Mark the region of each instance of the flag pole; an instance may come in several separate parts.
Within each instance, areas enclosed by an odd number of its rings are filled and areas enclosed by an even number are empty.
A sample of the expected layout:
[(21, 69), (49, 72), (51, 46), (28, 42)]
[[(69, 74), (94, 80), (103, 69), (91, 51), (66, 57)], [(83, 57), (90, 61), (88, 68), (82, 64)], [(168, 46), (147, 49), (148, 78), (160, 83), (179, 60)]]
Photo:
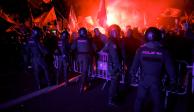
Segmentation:
[(62, 30), (64, 26), (63, 25), (63, 24), (65, 17), (61, 14), (60, 10), (59, 12), (57, 8), (55, 8), (55, 10), (62, 18)]
[(55, 10), (59, 15), (61, 18), (62, 16), (62, 30), (64, 26), (63, 23), (65, 18), (58, 9), (54, 6), (53, 1), (54, 0), (51, 0), (51, 2)]

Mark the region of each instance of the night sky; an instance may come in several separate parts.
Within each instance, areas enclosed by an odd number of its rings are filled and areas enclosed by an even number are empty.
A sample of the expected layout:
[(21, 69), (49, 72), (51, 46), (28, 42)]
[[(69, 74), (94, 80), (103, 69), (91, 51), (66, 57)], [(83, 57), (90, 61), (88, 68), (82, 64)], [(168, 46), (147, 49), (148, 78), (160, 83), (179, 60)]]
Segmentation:
[(12, 15), (16, 16), (16, 14), (19, 14), (21, 17), (26, 18), (28, 17), (28, 8), (26, 4), (27, 3), (26, 0), (0, 0), (0, 8), (5, 12), (10, 15)]
[[(38, 17), (39, 16), (44, 12), (50, 9), (52, 5), (50, 4), (46, 4), (42, 2), (38, 2), (37, 7), (32, 7), (32, 6), (28, 4), (28, 0), (0, 0), (0, 9), (4, 9), (2, 10), (10, 15), (15, 16), (15, 18), (19, 18), (19, 21), (22, 22), (29, 18), (30, 17), (30, 13), (29, 7), (31, 7), (32, 13), (34, 17)], [(75, 7), (77, 15), (85, 16), (92, 15), (93, 17), (93, 13), (91, 12), (95, 12), (98, 8), (98, 6), (99, 0), (53, 0), (53, 4), (58, 11), (66, 18), (68, 18), (69, 8), (70, 10), (70, 5), (72, 5)], [(176, 0), (169, 0), (171, 1), (176, 5), (177, 3), (177, 7), (179, 5), (180, 1), (186, 1), (186, 5), (182, 6), (182, 8), (187, 7), (186, 11), (191, 12), (192, 9), (194, 9), (194, 0), (180, 0), (179, 2)], [(43, 1), (41, 0), (29, 0), (32, 1)], [(90, 10), (85, 11), (85, 9), (89, 9), (90, 7)], [(173, 2), (173, 1), (177, 1), (178, 2)], [(154, 0), (155, 2), (158, 0)], [(140, 0), (136, 0), (138, 1)], [(91, 6), (92, 5), (94, 6)], [(43, 8), (40, 8), (41, 7)]]

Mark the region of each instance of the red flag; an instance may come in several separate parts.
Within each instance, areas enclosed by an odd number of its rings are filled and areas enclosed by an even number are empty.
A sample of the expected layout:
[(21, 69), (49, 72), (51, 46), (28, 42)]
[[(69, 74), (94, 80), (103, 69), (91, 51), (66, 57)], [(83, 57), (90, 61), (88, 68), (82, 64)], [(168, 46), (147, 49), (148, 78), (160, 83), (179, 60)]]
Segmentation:
[(53, 6), (52, 8), (48, 13), (45, 19), (43, 19), (45, 20), (41, 22), (44, 22), (41, 24), (45, 25), (49, 22), (51, 22), (57, 20), (57, 19), (54, 8)]
[(98, 20), (100, 25), (102, 26), (106, 26), (107, 16), (106, 11), (105, 0), (101, 0), (100, 3), (99, 9), (97, 17)]
[(18, 24), (17, 24), (10, 26), (7, 30), (6, 28), (6, 32), (11, 32), (15, 31), (17, 34), (21, 35), (21, 34), (18, 30), (21, 26)]
[(69, 14), (69, 25), (68, 25), (70, 30), (78, 30), (77, 19), (73, 6), (71, 6)]
[(41, 26), (47, 25), (48, 22), (51, 22), (57, 20), (56, 13), (55, 15), (54, 7), (52, 7), (50, 11), (42, 14), (41, 16), (33, 20), (35, 21), (32, 22), (37, 23), (39, 23), (40, 27)]
[(38, 17), (33, 20), (34, 23), (40, 23), (41, 25), (41, 23), (44, 19), (45, 17), (46, 19), (47, 13), (43, 13), (42, 15)]
[(20, 24), (19, 23), (14, 21), (14, 20), (1, 10), (0, 11), (0, 18), (2, 18), (7, 21), (7, 22), (12, 24), (7, 30), (6, 28), (6, 32), (16, 31), (17, 33), (16, 29), (17, 27), (18, 29)]
[(0, 13), (0, 17), (4, 19), (8, 22), (14, 24), (16, 24), (16, 22), (6, 14), (1, 10)]
[(15, 26), (13, 26), (9, 27), (7, 30), (6, 28), (6, 32), (11, 32), (15, 31), (18, 32), (15, 30)]

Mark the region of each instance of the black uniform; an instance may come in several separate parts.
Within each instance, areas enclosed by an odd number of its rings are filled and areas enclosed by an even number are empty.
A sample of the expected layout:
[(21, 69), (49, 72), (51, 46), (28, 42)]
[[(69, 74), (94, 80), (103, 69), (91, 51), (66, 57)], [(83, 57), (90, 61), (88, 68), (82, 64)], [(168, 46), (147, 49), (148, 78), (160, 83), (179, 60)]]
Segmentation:
[(107, 43), (104, 49), (102, 50), (108, 53), (109, 60), (107, 61), (113, 64), (112, 65), (111, 67), (110, 65), (108, 69), (111, 76), (111, 84), (109, 90), (109, 101), (112, 102), (113, 97), (115, 97), (117, 93), (117, 89), (118, 83), (119, 72), (121, 68), (121, 64), (119, 58), (118, 47), (116, 43), (112, 40), (110, 39)]
[(144, 101), (144, 100), (147, 96), (147, 93), (151, 95), (151, 98), (153, 102), (153, 111), (156, 112), (160, 112), (161, 110), (161, 103), (160, 105), (161, 99), (160, 100), (161, 94), (161, 77), (163, 70), (163, 68), (165, 68), (170, 77), (170, 81), (172, 85), (173, 84), (175, 83), (175, 72), (174, 68), (172, 64), (172, 61), (167, 51), (162, 46), (159, 42), (155, 41), (150, 41), (139, 48), (136, 52), (136, 53), (130, 72), (133, 75), (135, 75), (139, 67), (141, 68), (142, 75), (140, 79), (137, 95), (137, 97), (135, 103), (135, 112), (141, 112), (142, 105)]
[(59, 76), (62, 71), (64, 75), (64, 80), (67, 84), (68, 80), (68, 71), (69, 59), (70, 43), (68, 41), (69, 36), (68, 32), (64, 31), (66, 32), (63, 32), (61, 38), (58, 42), (58, 46), (55, 52), (56, 57), (57, 56), (56, 58), (58, 58), (57, 63), (58, 66), (56, 67), (57, 71), (57, 78), (56, 76), (57, 80), (57, 84), (59, 80)]
[(110, 38), (109, 41), (108, 41), (103, 49), (103, 51), (108, 53), (108, 62), (111, 63), (112, 66), (107, 66), (109, 67), (108, 69), (111, 76), (111, 84), (109, 88), (108, 104), (111, 106), (113, 106), (116, 104), (113, 102), (113, 98), (117, 95), (117, 91), (119, 82), (119, 73), (121, 69), (121, 53), (119, 52), (120, 48), (119, 50), (120, 47), (118, 41), (119, 43), (120, 33), (120, 27), (117, 25), (111, 25), (109, 28), (109, 34)]
[(77, 55), (77, 61), (81, 69), (82, 76), (81, 83), (80, 92), (83, 92), (85, 88), (83, 87), (88, 83), (87, 79), (88, 81), (88, 74), (89, 66), (91, 65), (92, 61), (92, 55), (94, 48), (94, 46), (93, 46), (91, 41), (89, 39), (87, 34), (87, 30), (84, 28), (80, 28), (79, 32), (79, 36), (77, 40), (72, 44), (71, 49), (76, 51)]
[(37, 34), (35, 33), (34, 35), (33, 33), (37, 31), (33, 31), (32, 35), (32, 38), (29, 39), (28, 44), (30, 50), (32, 63), (32, 66), (35, 77), (36, 83), (39, 90), (40, 88), (40, 82), (39, 75), (41, 68), (44, 72), (45, 79), (48, 85), (50, 85), (49, 77), (49, 73), (44, 59), (45, 54), (47, 54), (47, 51), (42, 45), (37, 38), (39, 38)]

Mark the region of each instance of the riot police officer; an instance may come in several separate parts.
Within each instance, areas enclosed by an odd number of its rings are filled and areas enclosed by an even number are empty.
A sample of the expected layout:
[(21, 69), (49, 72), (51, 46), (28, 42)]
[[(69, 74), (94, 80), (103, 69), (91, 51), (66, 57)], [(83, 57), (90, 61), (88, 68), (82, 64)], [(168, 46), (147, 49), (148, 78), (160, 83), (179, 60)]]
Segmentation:
[(40, 42), (40, 39), (42, 35), (41, 30), (40, 28), (36, 27), (34, 27), (32, 31), (31, 37), (29, 41), (28, 42), (31, 55), (32, 65), (33, 70), (35, 77), (36, 83), (39, 90), (41, 88), (40, 83), (39, 75), (41, 68), (44, 72), (44, 74), (47, 85), (50, 85), (49, 76), (48, 70), (45, 62), (44, 57), (47, 53), (47, 51)]
[(115, 24), (111, 25), (108, 29), (108, 33), (109, 37), (110, 37), (108, 41), (103, 49), (103, 51), (108, 53), (109, 60), (108, 60), (111, 64), (112, 62), (112, 66), (109, 66), (109, 71), (111, 78), (111, 83), (109, 88), (108, 103), (111, 106), (116, 106), (113, 100), (117, 95), (118, 84), (119, 80), (118, 82), (119, 77), (119, 73), (121, 69), (121, 57), (119, 52), (119, 48), (118, 41), (120, 37), (120, 34), (121, 30), (119, 26)]
[(88, 85), (88, 74), (89, 66), (91, 66), (92, 60), (92, 54), (94, 50), (94, 47), (92, 43), (88, 37), (88, 32), (86, 28), (82, 27), (83, 28), (80, 28), (78, 32), (79, 34), (79, 36), (77, 40), (75, 41), (74, 42), (71, 47), (72, 50), (76, 51), (77, 55), (77, 61), (81, 69), (81, 75), (82, 75), (81, 79), (80, 92), (84, 92), (87, 89)]
[(56, 71), (57, 71), (56, 77), (57, 81), (57, 85), (59, 82), (59, 76), (62, 71), (64, 75), (64, 80), (67, 84), (68, 82), (68, 72), (69, 56), (70, 45), (69, 42), (69, 36), (70, 36), (67, 30), (65, 30), (61, 33), (61, 37), (59, 41), (58, 42), (58, 46), (56, 50), (55, 51), (55, 55), (57, 56), (57, 60), (54, 61), (57, 61)]
[(173, 85), (175, 82), (175, 71), (170, 56), (165, 48), (163, 48), (159, 41), (160, 41), (161, 37), (161, 33), (160, 30), (154, 27), (149, 27), (145, 33), (145, 38), (147, 42), (138, 49), (137, 49), (136, 53), (130, 72), (133, 75), (135, 75), (140, 66), (141, 69), (141, 76), (137, 93), (137, 97), (135, 103), (134, 111), (137, 112), (141, 112), (142, 106), (147, 95), (148, 94), (150, 95), (153, 103), (153, 111), (156, 112), (160, 112), (162, 108), (161, 107), (161, 77), (163, 70), (163, 66), (166, 70), (168, 75), (169, 75), (170, 83)]

